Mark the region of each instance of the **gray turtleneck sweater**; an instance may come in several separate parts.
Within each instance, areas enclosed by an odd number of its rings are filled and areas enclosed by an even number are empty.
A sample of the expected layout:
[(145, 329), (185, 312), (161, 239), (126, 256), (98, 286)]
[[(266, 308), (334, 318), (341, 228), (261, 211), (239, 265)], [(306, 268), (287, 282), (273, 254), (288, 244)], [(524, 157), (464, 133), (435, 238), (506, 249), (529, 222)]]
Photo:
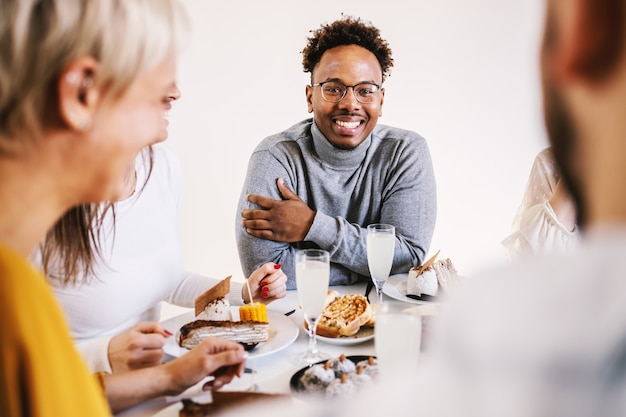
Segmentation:
[[(386, 223), (396, 226), (396, 242), (392, 274), (407, 272), (413, 266), (421, 264), (429, 249), (436, 221), (436, 186), (430, 153), (425, 139), (414, 132), (378, 124), (370, 136), (356, 148), (349, 150), (338, 149), (327, 140), (311, 119), (307, 119), (278, 134), (268, 137), (259, 144), (251, 156), (236, 215), (236, 238), (241, 264), (246, 277), (265, 262), (279, 263), (288, 278), (287, 289), (295, 289), (295, 250), (306, 247), (318, 247), (329, 251), (331, 264), (330, 285), (352, 284), (360, 280), (369, 280), (366, 245), (366, 226), (373, 223)], [(286, 185), (317, 213), (304, 242), (292, 244), (260, 239), (248, 234), (240, 224), (241, 210), (248, 208), (260, 208), (246, 201), (246, 194), (259, 194), (275, 199), (281, 199), (276, 183), (278, 178), (283, 178)]]

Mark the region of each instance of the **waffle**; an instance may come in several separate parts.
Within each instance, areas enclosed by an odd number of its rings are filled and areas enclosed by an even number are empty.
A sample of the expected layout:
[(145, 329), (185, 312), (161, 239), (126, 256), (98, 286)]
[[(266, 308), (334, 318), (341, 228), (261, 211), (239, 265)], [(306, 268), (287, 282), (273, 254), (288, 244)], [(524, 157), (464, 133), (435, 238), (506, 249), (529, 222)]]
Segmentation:
[(330, 291), (327, 300), (327, 304), (323, 311), (318, 323), (316, 333), (321, 336), (328, 337), (352, 336), (358, 332), (361, 326), (371, 323), (373, 314), (372, 309), (366, 298), (362, 295), (354, 294), (339, 295), (336, 291)]

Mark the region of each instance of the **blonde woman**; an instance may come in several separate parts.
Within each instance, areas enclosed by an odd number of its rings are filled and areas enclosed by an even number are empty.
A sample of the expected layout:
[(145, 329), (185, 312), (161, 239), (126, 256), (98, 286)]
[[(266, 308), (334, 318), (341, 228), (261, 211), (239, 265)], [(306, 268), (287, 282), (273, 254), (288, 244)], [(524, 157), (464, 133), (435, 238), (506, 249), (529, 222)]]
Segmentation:
[(27, 259), (52, 225), (70, 208), (79, 204), (116, 200), (125, 194), (125, 172), (141, 149), (161, 138), (167, 124), (162, 115), (164, 102), (175, 81), (175, 64), (187, 23), (180, 4), (172, 0), (40, 0), (0, 0), (0, 314), (4, 320), (0, 352), (0, 416), (104, 416), (144, 400), (157, 395), (179, 393), (211, 374), (217, 374), (213, 384), (217, 388), (242, 372), (246, 355), (238, 344), (213, 339), (186, 355), (184, 361), (115, 375), (91, 375), (74, 346), (62, 314), (42, 275), (30, 265)]

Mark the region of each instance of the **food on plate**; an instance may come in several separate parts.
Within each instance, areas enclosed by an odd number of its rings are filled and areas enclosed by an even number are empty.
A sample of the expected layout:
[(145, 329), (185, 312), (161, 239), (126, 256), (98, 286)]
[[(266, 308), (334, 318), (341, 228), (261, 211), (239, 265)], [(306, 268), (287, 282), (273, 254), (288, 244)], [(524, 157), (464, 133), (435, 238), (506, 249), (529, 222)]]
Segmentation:
[(267, 323), (268, 321), (266, 306), (265, 304), (258, 302), (254, 302), (241, 306), (239, 309), (240, 321), (251, 321), (263, 323)]
[(356, 369), (356, 365), (353, 361), (349, 359), (343, 354), (340, 357), (330, 360), (330, 367), (334, 372), (336, 377), (339, 377), (343, 374), (354, 372)]
[(181, 326), (178, 342), (179, 346), (190, 349), (202, 342), (207, 337), (217, 337), (241, 343), (248, 350), (269, 339), (269, 323), (265, 304), (259, 303), (250, 303), (239, 308), (240, 321), (232, 321), (231, 308), (226, 297), (230, 290), (230, 275), (195, 299), (196, 320)]
[(345, 398), (352, 394), (356, 391), (356, 386), (354, 382), (350, 378), (349, 380), (348, 374), (342, 374), (340, 377), (335, 379), (332, 383), (327, 386), (325, 391), (328, 398)]
[(437, 261), (435, 259), (439, 252), (434, 256), (421, 266), (414, 267), (409, 271), (407, 279), (407, 294), (419, 296), (427, 295), (430, 296), (437, 296), (440, 291), (447, 292), (458, 282), (458, 273), (454, 266), (449, 258)]
[(322, 364), (317, 364), (313, 365), (306, 370), (302, 376), (301, 381), (304, 388), (309, 392), (313, 392), (324, 391), (328, 385), (336, 379), (335, 372), (330, 366), (330, 362), (327, 361)]
[(199, 344), (207, 337), (216, 337), (241, 343), (246, 347), (254, 346), (269, 339), (269, 324), (248, 321), (244, 322), (195, 320), (182, 326), (180, 330), (179, 346), (190, 349)]
[(378, 373), (378, 365), (376, 357), (370, 356), (367, 360), (363, 360), (357, 363), (357, 368), (360, 367), (363, 369), (363, 372), (371, 377), (376, 376)]
[[(336, 290), (330, 290), (327, 297), (326, 304), (318, 321), (316, 330), (316, 334), (325, 337), (335, 338), (342, 336), (353, 336), (360, 330), (361, 326), (374, 326), (374, 317), (372, 308), (365, 296), (357, 294), (350, 294), (340, 295)], [(305, 328), (309, 327), (305, 321)]]
[[(302, 369), (292, 377), (291, 384), (293, 393), (302, 394), (316, 398), (322, 397), (329, 398), (344, 397), (370, 382), (375, 381), (377, 377), (376, 372), (372, 372), (377, 368), (375, 357), (357, 356), (346, 357), (343, 353), (340, 357), (334, 358)], [(371, 368), (369, 368), (370, 373), (366, 373), (367, 365)]]
[(195, 310), (195, 316), (197, 317), (201, 315), (211, 304), (215, 302), (220, 298), (227, 302), (226, 297), (230, 290), (230, 282), (231, 276), (228, 276), (217, 284), (206, 291), (200, 295), (194, 300)]
[(232, 316), (229, 300), (223, 297), (220, 297), (209, 302), (201, 313), (197, 317), (198, 319), (210, 321), (232, 321)]
[(253, 403), (270, 401), (288, 398), (289, 394), (284, 394), (264, 393), (252, 391), (212, 391), (212, 402), (206, 403), (202, 403), (187, 399), (182, 400), (183, 407), (179, 412), (179, 417), (201, 417), (219, 415), (220, 412), (232, 407)]
[(372, 380), (372, 377), (364, 372), (364, 369), (362, 365), (357, 365), (355, 371), (351, 373), (347, 374), (349, 380), (353, 382), (355, 386), (359, 386), (368, 383)]

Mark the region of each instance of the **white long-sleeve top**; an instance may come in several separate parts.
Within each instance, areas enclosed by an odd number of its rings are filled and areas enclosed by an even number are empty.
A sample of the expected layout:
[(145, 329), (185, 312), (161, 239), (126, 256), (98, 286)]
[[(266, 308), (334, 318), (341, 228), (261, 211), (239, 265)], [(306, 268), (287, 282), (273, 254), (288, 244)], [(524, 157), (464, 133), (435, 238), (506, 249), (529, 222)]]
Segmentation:
[[(111, 337), (142, 321), (158, 321), (160, 317), (160, 302), (165, 301), (184, 307), (193, 307), (194, 298), (220, 281), (184, 270), (179, 237), (179, 209), (181, 198), (181, 170), (178, 160), (164, 148), (155, 145), (153, 170), (145, 187), (141, 189), (146, 180), (148, 165), (142, 153), (136, 160), (137, 190), (130, 198), (116, 203), (115, 233), (112, 232), (113, 220), (110, 214), (104, 223), (103, 254), (106, 264), (99, 265), (96, 277), (91, 277), (88, 284), (66, 287), (53, 280), (54, 291), (68, 319), (72, 334), (79, 349), (94, 372), (101, 371), (111, 372), (108, 356), (108, 345)], [(234, 304), (241, 304), (241, 284), (231, 281), (231, 292), (228, 300)]]
[(552, 155), (550, 148), (544, 148), (535, 158), (522, 200), (513, 221), (510, 235), (502, 241), (509, 258), (513, 259), (526, 254), (564, 253), (572, 250), (572, 247), (578, 242), (578, 229), (570, 230), (559, 221), (549, 201), (560, 178), (560, 173)]

